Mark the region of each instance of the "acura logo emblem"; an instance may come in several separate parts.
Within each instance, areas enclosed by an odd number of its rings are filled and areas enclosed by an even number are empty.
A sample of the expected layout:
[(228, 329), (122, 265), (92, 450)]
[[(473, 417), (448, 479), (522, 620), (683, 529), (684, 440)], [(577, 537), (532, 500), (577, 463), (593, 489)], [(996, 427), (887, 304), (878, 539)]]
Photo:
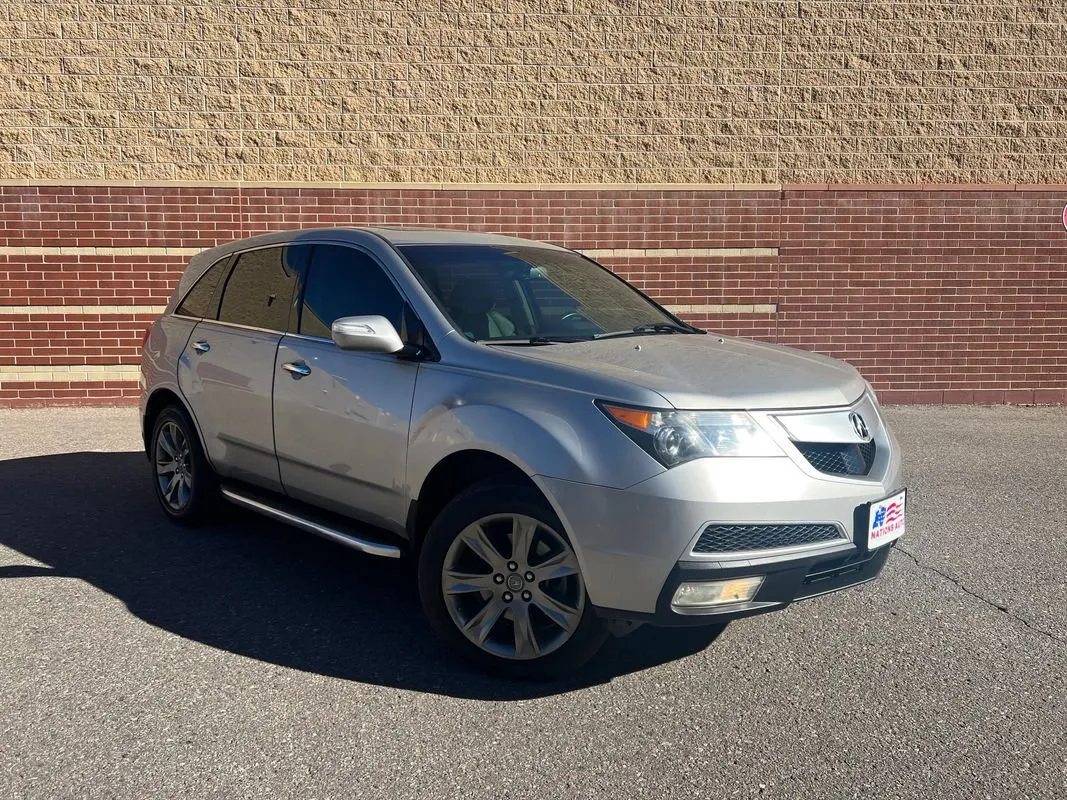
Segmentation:
[(855, 412), (849, 413), (849, 420), (854, 431), (861, 440), (867, 442), (871, 437), (868, 428), (862, 416)]

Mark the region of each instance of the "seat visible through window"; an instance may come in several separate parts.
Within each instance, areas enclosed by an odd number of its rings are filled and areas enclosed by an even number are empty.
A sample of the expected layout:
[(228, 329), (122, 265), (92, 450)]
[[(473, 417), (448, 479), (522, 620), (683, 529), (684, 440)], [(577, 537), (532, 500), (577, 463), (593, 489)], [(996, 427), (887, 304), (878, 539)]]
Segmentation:
[(512, 337), (516, 332), (516, 326), (506, 314), (495, 308), (497, 292), (495, 283), (487, 278), (462, 280), (456, 284), (449, 296), (449, 306), (454, 321), (463, 333), (477, 340)]

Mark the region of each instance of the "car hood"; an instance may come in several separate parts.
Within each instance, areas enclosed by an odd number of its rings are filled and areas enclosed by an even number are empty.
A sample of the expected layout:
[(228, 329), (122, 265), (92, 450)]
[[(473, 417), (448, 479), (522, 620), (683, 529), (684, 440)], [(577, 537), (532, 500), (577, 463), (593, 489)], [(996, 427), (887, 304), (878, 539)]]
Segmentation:
[(511, 350), (517, 355), (567, 366), (609, 378), (637, 384), (661, 395), (676, 408), (699, 409), (771, 409), (846, 405), (857, 399), (865, 389), (865, 381), (851, 365), (819, 354), (737, 338), (708, 335), (661, 334), (548, 345)]

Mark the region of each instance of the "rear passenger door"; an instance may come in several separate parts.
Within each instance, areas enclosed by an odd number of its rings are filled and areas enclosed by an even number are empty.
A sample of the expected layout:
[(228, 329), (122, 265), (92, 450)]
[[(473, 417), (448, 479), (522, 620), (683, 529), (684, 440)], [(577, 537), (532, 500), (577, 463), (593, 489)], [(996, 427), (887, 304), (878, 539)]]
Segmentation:
[(419, 325), (385, 269), (368, 253), (349, 246), (321, 244), (314, 247), (293, 332), (283, 337), (277, 352), (274, 395), (275, 439), (283, 486), (289, 495), (397, 532), (403, 531), (407, 513), (405, 470), (408, 430), (418, 364), (392, 355), (341, 351), (331, 340), (331, 325), (338, 317), (379, 314), (390, 320), (406, 342), (412, 340), (412, 328)]
[(210, 308), (193, 330), (179, 365), (179, 382), (199, 425), (208, 455), (220, 475), (280, 491), (281, 487), (274, 445), (272, 398), (275, 356), (281, 336), (288, 326), (300, 274), (310, 250), (309, 246), (274, 246), (241, 253), (217, 288)]

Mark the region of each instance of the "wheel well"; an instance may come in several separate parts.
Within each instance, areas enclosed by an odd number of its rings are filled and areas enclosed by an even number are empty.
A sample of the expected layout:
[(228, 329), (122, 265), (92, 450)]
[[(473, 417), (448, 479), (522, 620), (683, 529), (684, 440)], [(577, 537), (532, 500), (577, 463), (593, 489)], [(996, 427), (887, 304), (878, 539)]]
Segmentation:
[(448, 502), (467, 488), (488, 478), (521, 485), (536, 486), (522, 470), (503, 457), (483, 451), (469, 450), (451, 454), (434, 467), (424, 481), (409, 524), (413, 549), (418, 550), (426, 533), (433, 521)]
[(160, 389), (151, 395), (146, 404), (143, 422), (142, 435), (146, 451), (148, 451), (148, 440), (150, 436), (157, 416), (165, 408), (173, 404), (184, 409), (184, 405), (178, 396), (173, 392), (167, 389)]

